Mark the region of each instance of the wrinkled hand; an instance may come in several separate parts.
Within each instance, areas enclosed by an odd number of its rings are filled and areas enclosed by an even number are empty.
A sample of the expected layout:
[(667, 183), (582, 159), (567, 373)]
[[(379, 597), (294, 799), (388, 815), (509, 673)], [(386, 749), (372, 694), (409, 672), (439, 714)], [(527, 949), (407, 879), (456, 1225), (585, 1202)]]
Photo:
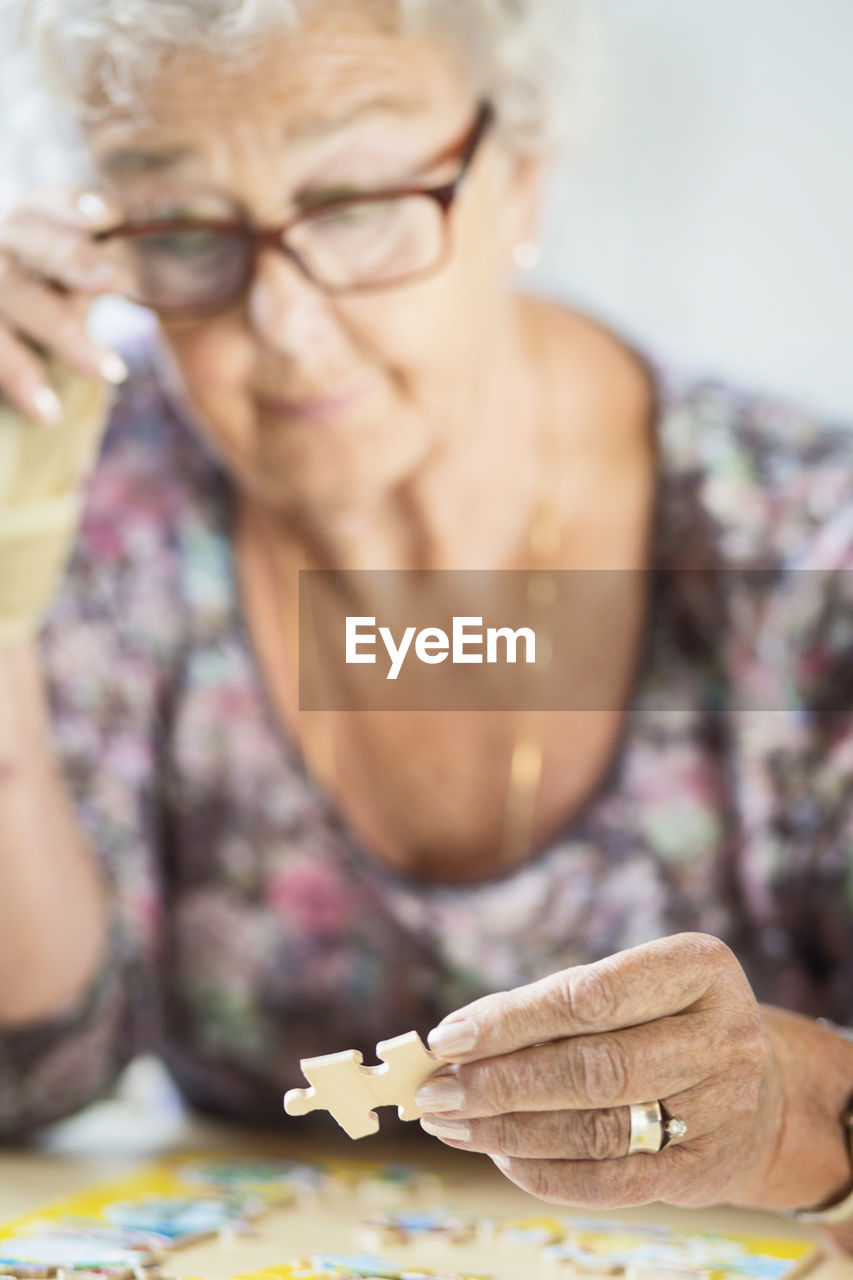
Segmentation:
[[(721, 1202), (759, 1204), (783, 1128), (784, 1106), (781, 1068), (759, 1006), (735, 955), (719, 939), (699, 934), (683, 934), (640, 946), (596, 963), (563, 971), (526, 987), (486, 997), (449, 1016), (430, 1036), (430, 1047), (453, 1064), (421, 1088), (417, 1097), (425, 1129), (453, 1147), (487, 1153), (512, 1182), (543, 1200), (580, 1206), (615, 1207), (662, 1201), (687, 1207)], [(627, 1154), (630, 1132), (629, 1105), (661, 1100), (665, 1114), (685, 1120), (687, 1134), (656, 1153)]]
[(119, 355), (95, 344), (85, 327), (91, 304), (98, 295), (126, 291), (131, 283), (91, 237), (121, 220), (121, 211), (94, 192), (59, 189), (27, 192), (0, 220), (0, 394), (24, 417), (40, 424), (60, 423), (63, 409), (45, 369), (45, 354), (86, 378), (121, 383), (127, 372)]

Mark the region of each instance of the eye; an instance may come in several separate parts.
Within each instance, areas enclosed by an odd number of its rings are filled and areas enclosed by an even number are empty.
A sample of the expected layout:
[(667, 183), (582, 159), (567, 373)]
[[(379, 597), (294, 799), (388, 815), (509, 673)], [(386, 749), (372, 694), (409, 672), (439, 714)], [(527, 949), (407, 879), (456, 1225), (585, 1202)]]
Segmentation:
[(378, 228), (388, 225), (399, 212), (400, 201), (392, 199), (387, 200), (357, 201), (317, 212), (312, 221), (314, 228), (321, 233), (343, 233)]
[(374, 201), (344, 205), (336, 209), (329, 210), (322, 218), (323, 222), (345, 226), (358, 226), (369, 222), (378, 220), (387, 215), (391, 209), (391, 202)]
[(186, 261), (193, 261), (215, 257), (220, 254), (227, 245), (228, 238), (218, 232), (204, 229), (188, 229), (177, 231), (159, 233), (154, 230), (145, 239), (146, 247), (163, 255)]

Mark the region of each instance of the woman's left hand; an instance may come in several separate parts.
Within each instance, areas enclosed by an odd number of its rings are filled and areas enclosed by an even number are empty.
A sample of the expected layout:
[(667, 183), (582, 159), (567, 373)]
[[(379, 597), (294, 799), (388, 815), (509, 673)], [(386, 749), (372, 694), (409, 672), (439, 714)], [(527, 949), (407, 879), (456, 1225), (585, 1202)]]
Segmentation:
[[(784, 1070), (761, 1009), (734, 954), (715, 937), (685, 933), (631, 949), (594, 964), (573, 968), (513, 991), (488, 996), (449, 1016), (430, 1037), (431, 1048), (453, 1064), (421, 1088), (416, 1100), (426, 1114), (422, 1127), (452, 1146), (487, 1153), (515, 1184), (543, 1200), (580, 1206), (615, 1207), (662, 1201), (687, 1207), (718, 1203), (767, 1204), (786, 1119)], [(687, 1134), (655, 1153), (628, 1154), (631, 1105), (661, 1100), (666, 1115), (684, 1120)]]

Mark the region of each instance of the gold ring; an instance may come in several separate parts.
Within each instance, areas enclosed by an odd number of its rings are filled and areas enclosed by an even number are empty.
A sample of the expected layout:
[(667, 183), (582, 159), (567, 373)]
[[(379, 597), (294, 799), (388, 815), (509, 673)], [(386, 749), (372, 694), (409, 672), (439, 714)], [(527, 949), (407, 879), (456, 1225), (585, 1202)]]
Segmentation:
[(645, 1153), (656, 1153), (660, 1151), (665, 1139), (662, 1110), (660, 1102), (656, 1100), (650, 1103), (630, 1105), (630, 1135), (628, 1154)]
[(678, 1117), (664, 1118), (661, 1102), (657, 1100), (652, 1102), (630, 1106), (630, 1135), (628, 1151), (629, 1155), (642, 1152), (656, 1154), (670, 1142), (683, 1139), (687, 1133), (687, 1126), (684, 1120)]

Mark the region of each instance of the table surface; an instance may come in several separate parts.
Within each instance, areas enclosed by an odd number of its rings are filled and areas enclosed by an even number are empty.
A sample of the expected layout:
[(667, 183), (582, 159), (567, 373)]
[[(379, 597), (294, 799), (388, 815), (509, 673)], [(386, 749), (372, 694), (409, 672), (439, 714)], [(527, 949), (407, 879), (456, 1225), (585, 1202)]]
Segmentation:
[[(444, 1199), (470, 1213), (527, 1218), (561, 1210), (538, 1201), (512, 1186), (485, 1157), (455, 1151), (426, 1140), (422, 1134), (382, 1135), (353, 1144), (344, 1135), (307, 1133), (305, 1137), (266, 1136), (228, 1126), (195, 1121), (176, 1115), (154, 1124), (125, 1104), (105, 1103), (81, 1123), (73, 1121), (46, 1134), (34, 1148), (0, 1152), (0, 1223), (34, 1211), (89, 1187), (118, 1178), (163, 1155), (186, 1150), (225, 1154), (258, 1154), (300, 1159), (334, 1159), (375, 1161), (413, 1161), (437, 1173), (445, 1181)], [(315, 1251), (352, 1253), (362, 1250), (353, 1237), (353, 1213), (324, 1204), (316, 1210), (278, 1210), (260, 1221), (256, 1235), (229, 1241), (208, 1241), (173, 1253), (164, 1271), (172, 1276), (197, 1276), (220, 1280)], [(818, 1239), (813, 1230), (769, 1214), (723, 1208), (690, 1212), (651, 1205), (643, 1209), (594, 1214), (626, 1222), (664, 1222), (685, 1229), (713, 1230), (774, 1236), (788, 1235)], [(505, 1248), (491, 1257), (481, 1244), (466, 1257), (460, 1248), (440, 1243), (419, 1247), (416, 1255), (398, 1247), (382, 1249), (387, 1256), (439, 1269), (464, 1271), (466, 1265), (506, 1280), (529, 1280), (531, 1255), (512, 1257)], [(815, 1280), (853, 1280), (853, 1258), (829, 1256), (808, 1273)]]

